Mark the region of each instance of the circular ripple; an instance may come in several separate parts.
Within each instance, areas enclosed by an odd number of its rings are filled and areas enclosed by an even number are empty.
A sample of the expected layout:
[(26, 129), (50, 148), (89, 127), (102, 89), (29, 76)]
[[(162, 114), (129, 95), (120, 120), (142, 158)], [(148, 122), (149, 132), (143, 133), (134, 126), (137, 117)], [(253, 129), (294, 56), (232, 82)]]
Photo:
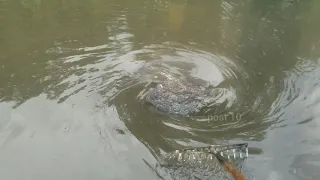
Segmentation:
[[(247, 88), (245, 82), (247, 75), (243, 69), (225, 57), (221, 57), (202, 51), (188, 47), (171, 46), (167, 45), (167, 46), (148, 46), (147, 49), (158, 53), (153, 54), (155, 60), (148, 61), (137, 73), (137, 79), (147, 82), (153, 82), (152, 86), (145, 86), (141, 91), (139, 98), (140, 102), (145, 102), (146, 94), (149, 92), (150, 88), (155, 88), (157, 84), (162, 84), (166, 81), (177, 81), (176, 85), (180, 83), (186, 86), (179, 86), (180, 88), (184, 88), (183, 92), (180, 91), (176, 93), (178, 99), (187, 100), (189, 96), (183, 97), (194, 89), (199, 94), (195, 93), (199, 99), (203, 97), (202, 101), (201, 112), (196, 114), (192, 114), (191, 117), (200, 116), (204, 116), (201, 118), (207, 118), (211, 116), (217, 115), (235, 108), (240, 105)], [(199, 86), (207, 88), (206, 91), (210, 90), (210, 94), (200, 93)], [(207, 101), (211, 103), (203, 103)], [(193, 87), (194, 85), (198, 87)]]
[[(130, 57), (134, 57), (137, 62), (146, 62), (133, 73), (123, 78), (117, 78), (118, 89), (118, 93), (113, 98), (113, 105), (120, 106), (126, 105), (125, 113), (130, 115), (131, 122), (137, 121), (141, 124), (148, 124), (148, 126), (158, 126), (156, 131), (178, 131), (182, 134), (188, 134), (196, 137), (204, 133), (214, 133), (217, 137), (223, 134), (226, 130), (240, 128), (251, 123), (242, 118), (244, 114), (254, 108), (258, 104), (256, 98), (252, 98), (253, 94), (249, 91), (250, 85), (246, 71), (238, 64), (225, 57), (219, 56), (214, 54), (178, 44), (169, 43), (165, 43), (161, 45), (151, 45), (140, 50), (135, 54)], [(199, 111), (188, 116), (174, 115), (165, 112), (146, 101), (148, 94), (152, 88), (171, 80), (187, 82), (191, 85), (185, 87), (191, 91), (193, 85), (202, 86), (215, 92), (202, 99), (204, 101), (210, 99), (207, 104), (201, 107)], [(201, 98), (200, 95), (195, 98)]]

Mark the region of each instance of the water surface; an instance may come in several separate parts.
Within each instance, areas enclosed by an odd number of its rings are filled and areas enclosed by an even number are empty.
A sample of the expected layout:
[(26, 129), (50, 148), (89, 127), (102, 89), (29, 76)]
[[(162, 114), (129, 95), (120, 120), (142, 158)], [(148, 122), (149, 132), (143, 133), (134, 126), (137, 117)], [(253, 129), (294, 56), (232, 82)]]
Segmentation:
[[(15, 1), (1, 0), (0, 8), (0, 177), (7, 180), (74, 179), (159, 179), (158, 175), (144, 162), (154, 167), (158, 156), (178, 148), (223, 143), (248, 142), (252, 150), (246, 163), (254, 179), (298, 179), (308, 180), (319, 178), (320, 158), (319, 115), (320, 101), (320, 26), (318, 22), (320, 2), (316, 0), (300, 1), (281, 0), (277, 1), (249, 0), (241, 1), (178, 0), (164, 1), (129, 0), (51, 1), (33, 0)], [(172, 117), (160, 113), (145, 105), (143, 98), (147, 90), (169, 77), (182, 78), (194, 83), (204, 83), (222, 88), (218, 93), (216, 102), (208, 110), (190, 118)], [(218, 120), (221, 115), (226, 118)]]

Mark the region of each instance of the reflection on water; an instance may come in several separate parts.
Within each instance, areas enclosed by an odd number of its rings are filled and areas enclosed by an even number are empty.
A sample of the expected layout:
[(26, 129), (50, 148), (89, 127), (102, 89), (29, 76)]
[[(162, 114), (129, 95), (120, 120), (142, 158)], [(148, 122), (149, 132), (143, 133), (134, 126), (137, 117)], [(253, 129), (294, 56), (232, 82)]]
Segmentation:
[[(0, 172), (2, 179), (125, 179), (158, 178), (155, 172), (147, 166), (143, 160), (154, 166), (158, 156), (175, 149), (219, 143), (248, 142), (251, 149), (246, 165), (254, 179), (315, 179), (319, 165), (319, 89), (319, 53), (320, 41), (318, 20), (320, 4), (317, 0), (303, 1), (264, 1), (260, 0), (232, 1), (140, 1), (102, 1), (98, 0), (84, 1), (11, 1), (1, 0), (0, 5)], [(159, 112), (145, 103), (144, 96), (148, 89), (172, 77), (221, 88), (212, 106), (191, 117), (174, 117)]]

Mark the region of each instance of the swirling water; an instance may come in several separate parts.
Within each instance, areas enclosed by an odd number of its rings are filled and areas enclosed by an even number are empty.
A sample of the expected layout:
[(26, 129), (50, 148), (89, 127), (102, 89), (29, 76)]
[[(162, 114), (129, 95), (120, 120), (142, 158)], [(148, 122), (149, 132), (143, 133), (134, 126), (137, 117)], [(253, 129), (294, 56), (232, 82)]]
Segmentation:
[[(205, 146), (211, 144), (249, 142), (249, 157), (246, 161), (251, 179), (317, 179), (319, 166), (319, 82), (320, 78), (319, 53), (320, 41), (318, 20), (320, 5), (318, 1), (262, 1), (257, 0), (235, 1), (147, 1), (143, 0), (129, 1), (40, 1), (13, 1), (1, 0), (0, 6), (0, 178), (8, 180), (27, 179), (159, 179), (153, 168), (157, 162), (157, 157), (173, 150), (193, 146)], [(170, 78), (179, 78), (195, 83), (203, 83), (219, 88), (213, 104), (202, 113), (189, 117), (173, 117), (159, 113), (145, 104), (144, 97), (149, 88)]]

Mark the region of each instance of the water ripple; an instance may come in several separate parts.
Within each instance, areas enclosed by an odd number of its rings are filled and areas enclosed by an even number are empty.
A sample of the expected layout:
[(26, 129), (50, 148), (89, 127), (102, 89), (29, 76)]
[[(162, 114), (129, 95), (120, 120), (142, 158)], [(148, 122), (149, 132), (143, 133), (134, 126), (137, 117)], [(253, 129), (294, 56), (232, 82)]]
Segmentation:
[[(278, 124), (274, 127), (284, 127), (290, 124), (301, 124), (312, 121), (313, 113), (310, 113), (308, 108), (303, 109), (299, 109), (299, 107), (310, 107), (314, 105), (313, 103), (317, 103), (318, 99), (317, 98), (313, 99), (309, 96), (313, 94), (314, 89), (317, 85), (319, 81), (320, 73), (319, 69), (314, 62), (307, 60), (303, 60), (301, 59), (291, 71), (287, 71), (283, 80), (281, 87), (281, 92), (278, 96), (274, 101), (270, 108), (269, 114), (270, 120)], [(294, 112), (301, 112), (299, 113), (292, 113)], [(311, 98), (312, 100), (310, 103)]]
[[(228, 140), (229, 135), (233, 139), (236, 137), (241, 138), (246, 137), (250, 139), (259, 138), (268, 126), (263, 120), (252, 119), (250, 113), (259, 113), (261, 110), (261, 105), (264, 100), (259, 93), (251, 91), (247, 92), (251, 85), (250, 78), (245, 69), (235, 62), (225, 57), (217, 55), (177, 43), (169, 42), (146, 46), (141, 49), (129, 52), (123, 56), (128, 56), (125, 61), (120, 62), (119, 57), (116, 61), (119, 62), (113, 69), (120, 66), (127, 67), (129, 62), (139, 62), (133, 71), (125, 71), (128, 69), (123, 68), (120, 74), (115, 75), (116, 78), (101, 84), (109, 84), (98, 89), (100, 93), (109, 105), (113, 105), (119, 110), (119, 114), (126, 114), (126, 118), (122, 119), (135, 135), (139, 136), (139, 129), (150, 130), (150, 137), (140, 137), (149, 147), (156, 147), (160, 145), (162, 149), (182, 141), (192, 141), (212, 143), (213, 139), (223, 137)], [(151, 106), (146, 104), (144, 99), (147, 92), (157, 84), (171, 78), (176, 78), (186, 80), (193, 83), (197, 83), (209, 85), (217, 89), (215, 97), (215, 101), (198, 114), (188, 117), (171, 116), (161, 113)], [(270, 82), (267, 86), (270, 95), (274, 96), (275, 91), (274, 80), (270, 77)], [(262, 129), (251, 129), (259, 124)], [(110, 71), (109, 78), (113, 77), (115, 72)], [(155, 142), (154, 137), (159, 143), (155, 145), (148, 144)], [(107, 87), (115, 87), (111, 90), (106, 90)], [(247, 99), (254, 99), (248, 102)], [(251, 98), (256, 94), (256, 98)], [(269, 106), (265, 103), (265, 107)], [(233, 132), (229, 134), (225, 132)]]

